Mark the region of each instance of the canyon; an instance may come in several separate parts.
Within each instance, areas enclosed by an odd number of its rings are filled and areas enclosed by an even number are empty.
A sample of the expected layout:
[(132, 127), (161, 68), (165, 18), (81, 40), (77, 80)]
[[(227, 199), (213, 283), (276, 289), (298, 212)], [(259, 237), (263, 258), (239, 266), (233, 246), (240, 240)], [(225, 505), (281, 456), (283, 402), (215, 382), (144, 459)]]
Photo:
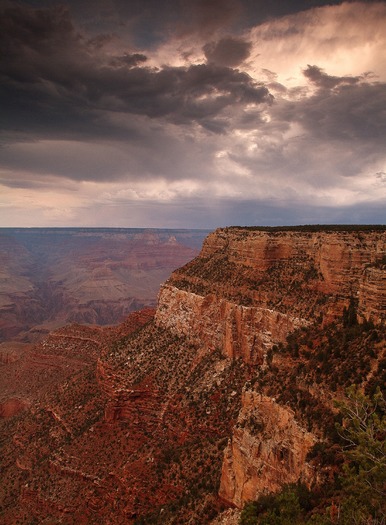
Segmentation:
[(173, 270), (190, 260), (197, 254), (207, 232), (200, 230), (183, 230), (76, 228), (27, 228), (2, 228), (0, 234), (0, 341), (18, 340), (25, 342), (37, 341), (51, 330), (72, 322), (103, 325), (115, 324), (123, 320), (128, 313), (144, 307), (155, 306), (159, 288)]
[[(2, 482), (0, 521), (11, 524), (47, 523), (174, 524), (234, 523), (242, 506), (263, 494), (279, 491), (286, 484), (300, 482), (312, 490), (333, 478), (340, 464), (329, 459), (336, 447), (334, 433), (337, 411), (333, 400), (344, 398), (346, 388), (355, 383), (369, 393), (385, 383), (386, 257), (386, 228), (381, 226), (253, 228), (234, 227), (219, 229), (207, 235), (199, 255), (173, 272), (160, 289), (156, 309), (149, 307), (129, 314), (122, 323), (114, 326), (84, 326), (77, 322), (52, 331), (39, 341), (3, 342), (0, 346), (0, 421)], [(28, 287), (20, 264), (16, 283), (20, 293)], [(321, 445), (330, 455), (320, 456)]]

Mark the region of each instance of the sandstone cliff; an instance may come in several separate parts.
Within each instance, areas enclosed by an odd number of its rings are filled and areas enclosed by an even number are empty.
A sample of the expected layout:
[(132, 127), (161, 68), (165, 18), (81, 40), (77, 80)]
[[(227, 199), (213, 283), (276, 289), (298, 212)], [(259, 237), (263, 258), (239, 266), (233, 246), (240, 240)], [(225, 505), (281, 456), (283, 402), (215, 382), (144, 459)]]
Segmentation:
[(218, 348), (229, 357), (242, 357), (246, 361), (261, 364), (268, 348), (285, 340), (289, 332), (301, 326), (306, 326), (317, 319), (323, 324), (339, 318), (352, 300), (360, 303), (359, 316), (378, 324), (386, 320), (386, 304), (385, 265), (376, 264), (384, 257), (386, 249), (386, 238), (384, 230), (354, 231), (291, 231), (257, 231), (240, 228), (219, 229), (206, 238), (200, 256), (173, 274), (160, 291), (156, 321), (158, 326), (167, 327), (176, 333), (183, 333), (213, 348)]
[[(225, 357), (242, 360), (263, 370), (267, 367), (267, 357), (276, 345), (282, 345), (292, 331), (318, 322), (322, 326), (339, 319), (354, 304), (358, 306), (356, 317), (383, 326), (386, 318), (386, 270), (382, 263), (386, 249), (386, 237), (384, 229), (307, 231), (300, 229), (259, 231), (241, 228), (219, 229), (207, 237), (199, 257), (174, 273), (161, 290), (155, 320), (157, 326), (168, 329), (174, 334), (183, 334), (200, 347), (220, 350)], [(305, 460), (308, 451), (320, 435), (307, 432), (290, 408), (281, 406), (266, 397), (261, 398), (261, 389), (258, 395), (252, 391), (243, 395), (242, 407), (224, 456), (220, 490), (221, 497), (239, 507), (262, 493), (278, 490), (283, 484), (303, 480), (310, 485), (316, 481), (316, 474)], [(308, 386), (303, 390), (317, 398), (323, 395), (318, 388)], [(252, 428), (244, 422), (249, 418), (260, 423)], [(325, 399), (328, 408), (331, 403)]]
[(242, 406), (231, 438), (225, 450), (219, 495), (226, 500), (241, 508), (245, 501), (254, 501), (259, 494), (278, 491), (284, 484), (300, 482), (310, 483), (316, 476), (310, 465), (306, 461), (307, 454), (315, 441), (315, 437), (296, 421), (294, 412), (287, 407), (278, 405), (274, 399), (255, 392), (251, 390), (243, 391), (242, 400)]

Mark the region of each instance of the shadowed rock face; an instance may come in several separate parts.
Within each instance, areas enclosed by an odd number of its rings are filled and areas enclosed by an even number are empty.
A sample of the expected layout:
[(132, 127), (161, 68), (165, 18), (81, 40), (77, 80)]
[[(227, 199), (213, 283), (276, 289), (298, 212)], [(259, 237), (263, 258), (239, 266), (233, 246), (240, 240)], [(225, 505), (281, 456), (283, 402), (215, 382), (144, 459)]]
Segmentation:
[(128, 313), (147, 306), (155, 306), (157, 294), (161, 283), (168, 277), (173, 270), (190, 260), (196, 255), (207, 232), (182, 230), (96, 229), (2, 229), (0, 235), (0, 342), (17, 338), (33, 342), (52, 329), (74, 322), (86, 324), (115, 324), (123, 320)]
[[(0, 516), (6, 523), (54, 520), (63, 523), (96, 523), (133, 524), (140, 516), (147, 522), (162, 524), (207, 523), (227, 504), (239, 507), (262, 493), (279, 490), (283, 484), (300, 480), (311, 486), (321, 482), (333, 469), (307, 459), (312, 446), (320, 440), (329, 444), (329, 431), (334, 428), (334, 397), (342, 395), (346, 384), (354, 383), (373, 388), (380, 381), (385, 354), (384, 279), (385, 231), (256, 231), (233, 229), (218, 230), (208, 237), (199, 256), (174, 273), (161, 289), (157, 311), (146, 310), (131, 314), (121, 326), (103, 328), (74, 325), (57, 330), (39, 344), (22, 347), (0, 347), (0, 404), (18, 399), (28, 403), (21, 410), (0, 419), (0, 431), (3, 437), (0, 464), (4, 476), (0, 489), (3, 512)], [(354, 309), (355, 318), (374, 321), (357, 325), (350, 333), (342, 318)]]

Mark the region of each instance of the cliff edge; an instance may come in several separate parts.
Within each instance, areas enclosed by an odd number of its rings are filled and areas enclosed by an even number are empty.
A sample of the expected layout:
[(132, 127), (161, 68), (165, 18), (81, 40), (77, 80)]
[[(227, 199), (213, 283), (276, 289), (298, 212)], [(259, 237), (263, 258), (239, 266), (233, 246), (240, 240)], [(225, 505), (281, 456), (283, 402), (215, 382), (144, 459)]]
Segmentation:
[(267, 349), (285, 340), (290, 331), (317, 321), (323, 326), (341, 317), (351, 304), (355, 303), (359, 320), (371, 321), (375, 324), (384, 323), (386, 318), (386, 276), (385, 267), (386, 239), (385, 230), (381, 228), (309, 231), (304, 227), (297, 229), (275, 229), (256, 230), (245, 228), (232, 228), (218, 229), (207, 237), (199, 257), (173, 273), (160, 292), (156, 320), (158, 326), (166, 327), (175, 332), (187, 334), (212, 348), (218, 348), (229, 357), (242, 357), (245, 361), (257, 364), (263, 363)]

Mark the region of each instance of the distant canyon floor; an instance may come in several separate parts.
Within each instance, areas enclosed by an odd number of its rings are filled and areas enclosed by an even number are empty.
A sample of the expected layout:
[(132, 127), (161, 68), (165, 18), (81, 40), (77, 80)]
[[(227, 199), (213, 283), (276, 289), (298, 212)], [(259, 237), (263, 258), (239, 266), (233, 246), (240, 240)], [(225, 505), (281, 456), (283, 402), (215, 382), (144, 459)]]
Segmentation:
[(172, 271), (197, 256), (207, 232), (202, 230), (131, 229), (45, 228), (10, 228), (0, 230), (0, 342), (13, 340), (28, 342), (36, 341), (51, 330), (72, 322), (101, 325), (118, 324), (131, 312), (149, 306), (155, 307), (160, 286), (170, 275)]

